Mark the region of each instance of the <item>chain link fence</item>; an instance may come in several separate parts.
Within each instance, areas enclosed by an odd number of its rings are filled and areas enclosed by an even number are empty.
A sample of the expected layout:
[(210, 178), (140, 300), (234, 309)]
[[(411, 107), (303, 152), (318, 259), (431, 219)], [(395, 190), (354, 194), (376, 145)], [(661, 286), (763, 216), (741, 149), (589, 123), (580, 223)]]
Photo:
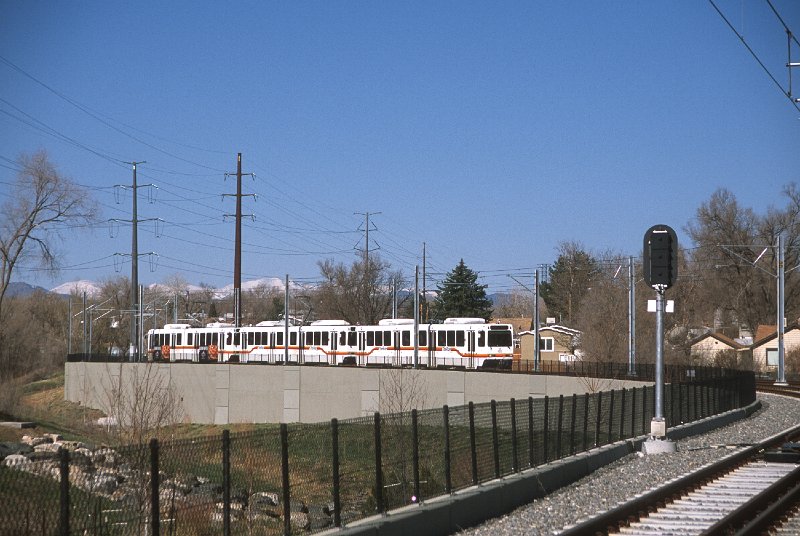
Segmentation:
[[(77, 442), (46, 442), (5, 458), (0, 466), (0, 535), (200, 535), (303, 534), (339, 527), (377, 513), (417, 503), (626, 438), (647, 434), (654, 411), (654, 387), (642, 387), (566, 396), (523, 399), (381, 415), (316, 424), (280, 424), (253, 431), (231, 434), (227, 430), (217, 437), (94, 449)], [(669, 427), (748, 405), (755, 400), (755, 375), (746, 372), (692, 369), (675, 374), (665, 389), (665, 417)]]

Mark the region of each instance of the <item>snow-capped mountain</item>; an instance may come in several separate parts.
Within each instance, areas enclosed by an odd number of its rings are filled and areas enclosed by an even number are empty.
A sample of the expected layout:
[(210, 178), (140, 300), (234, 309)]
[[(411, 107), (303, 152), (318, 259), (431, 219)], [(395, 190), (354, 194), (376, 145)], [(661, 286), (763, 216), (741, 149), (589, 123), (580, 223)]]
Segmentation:
[[(69, 295), (74, 292), (80, 294), (85, 291), (89, 297), (98, 296), (101, 290), (101, 285), (93, 281), (85, 280), (80, 280), (64, 283), (51, 289), (50, 292), (63, 295)], [(284, 281), (279, 278), (268, 278), (270, 277), (251, 280), (242, 282), (242, 291), (245, 292), (254, 290), (260, 287), (264, 287), (268, 289), (273, 289), (283, 292), (284, 286)], [(214, 297), (218, 299), (224, 298), (233, 294), (233, 285), (231, 284), (213, 290)], [(171, 287), (162, 283), (149, 284), (147, 288), (151, 290), (160, 290), (167, 293), (172, 291)], [(193, 293), (202, 291), (204, 288), (197, 285), (187, 284), (184, 289)], [(296, 287), (294, 283), (290, 283), (291, 289)]]
[(99, 284), (93, 281), (85, 280), (79, 280), (70, 282), (64, 283), (54, 288), (50, 289), (50, 292), (63, 295), (69, 295), (73, 293), (81, 294), (86, 291), (87, 296), (92, 297), (99, 295), (101, 288)]

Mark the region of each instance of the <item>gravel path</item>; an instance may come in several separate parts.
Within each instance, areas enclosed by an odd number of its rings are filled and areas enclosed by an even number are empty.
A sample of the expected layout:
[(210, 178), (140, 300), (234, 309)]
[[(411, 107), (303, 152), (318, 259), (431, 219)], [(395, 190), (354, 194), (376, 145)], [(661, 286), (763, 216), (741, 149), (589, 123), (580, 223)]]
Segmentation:
[(458, 534), (474, 536), (518, 535), (522, 534), (539, 535), (558, 534), (563, 528), (599, 511), (604, 511), (629, 498), (719, 459), (730, 453), (739, 445), (750, 445), (800, 423), (800, 400), (773, 395), (759, 394), (763, 408), (749, 418), (711, 432), (677, 441), (678, 453), (645, 456), (635, 453), (598, 470), (585, 478), (550, 495), (520, 508), (509, 514), (464, 531)]

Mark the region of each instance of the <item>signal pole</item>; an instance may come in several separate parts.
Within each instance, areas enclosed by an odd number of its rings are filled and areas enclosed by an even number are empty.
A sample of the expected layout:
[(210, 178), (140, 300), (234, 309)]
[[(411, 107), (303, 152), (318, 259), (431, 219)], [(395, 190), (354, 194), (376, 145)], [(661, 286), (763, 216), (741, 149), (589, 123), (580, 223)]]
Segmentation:
[[(234, 267), (234, 317), (235, 327), (241, 327), (241, 227), (242, 211), (241, 198), (244, 196), (251, 196), (255, 198), (255, 194), (242, 194), (241, 180), (243, 175), (242, 170), (241, 153), (237, 153), (237, 189), (236, 194), (223, 194), (223, 197), (232, 196), (236, 198), (236, 204), (235, 223), (235, 244)], [(248, 173), (244, 175), (250, 175), (254, 177), (254, 173)], [(226, 178), (231, 174), (225, 173)], [(248, 215), (254, 219), (253, 214)], [(224, 216), (232, 216), (228, 214)]]
[(677, 237), (673, 229), (665, 225), (654, 225), (645, 233), (643, 243), (643, 270), (645, 282), (656, 291), (656, 330), (655, 399), (654, 417), (651, 421), (650, 438), (642, 444), (642, 452), (646, 454), (668, 453), (677, 451), (675, 443), (667, 438), (667, 428), (664, 413), (664, 317), (665, 309), (664, 294), (667, 289), (674, 285), (677, 279), (678, 264), (677, 259), (678, 248)]

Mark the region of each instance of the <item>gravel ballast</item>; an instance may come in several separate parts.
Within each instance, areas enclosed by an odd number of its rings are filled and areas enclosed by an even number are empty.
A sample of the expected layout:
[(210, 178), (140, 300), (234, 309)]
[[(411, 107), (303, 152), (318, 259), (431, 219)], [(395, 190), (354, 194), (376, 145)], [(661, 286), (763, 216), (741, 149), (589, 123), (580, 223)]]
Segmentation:
[(637, 452), (596, 471), (589, 476), (501, 517), (459, 533), (474, 536), (557, 534), (566, 526), (606, 510), (639, 494), (717, 460), (731, 453), (737, 448), (756, 443), (800, 423), (800, 400), (774, 395), (758, 394), (763, 407), (750, 417), (711, 432), (676, 441), (678, 452), (666, 454), (643, 455)]

